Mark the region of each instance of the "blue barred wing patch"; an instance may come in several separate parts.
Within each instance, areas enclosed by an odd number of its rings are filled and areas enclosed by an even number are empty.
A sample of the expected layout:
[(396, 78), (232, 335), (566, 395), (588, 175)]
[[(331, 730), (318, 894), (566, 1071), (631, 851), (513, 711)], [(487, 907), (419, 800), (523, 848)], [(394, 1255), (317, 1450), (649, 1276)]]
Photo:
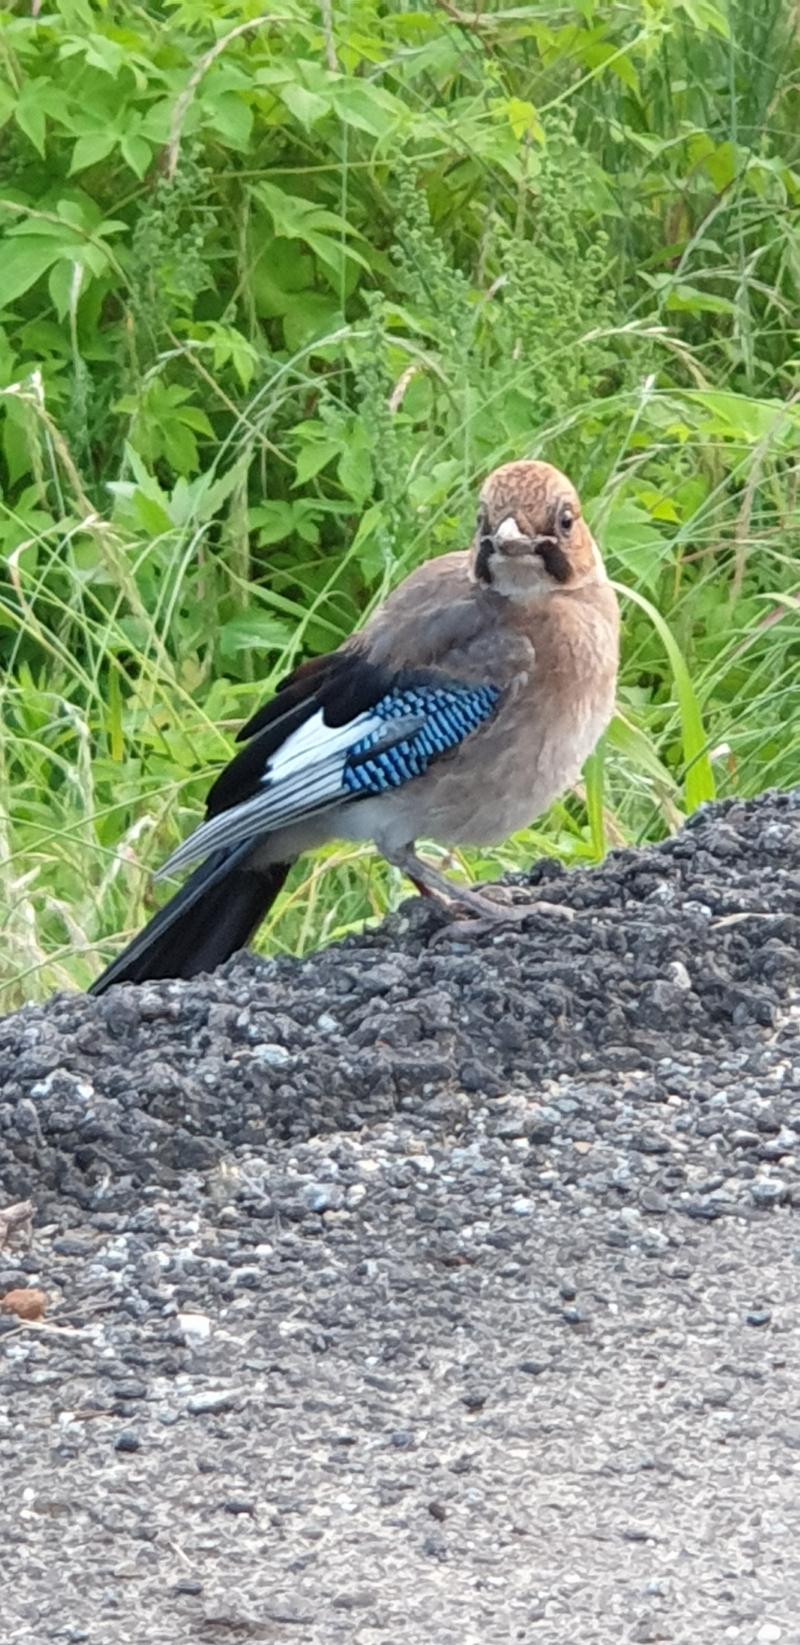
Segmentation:
[[(423, 774), (432, 759), (453, 749), (493, 716), (501, 695), (499, 688), (492, 686), (421, 686), (392, 691), (382, 698), (370, 712), (385, 723), (385, 730), (373, 731), (356, 743), (349, 752), (342, 772), (342, 785), (345, 791), (355, 796), (379, 795)], [(420, 722), (415, 730), (387, 747), (392, 721), (411, 718)]]

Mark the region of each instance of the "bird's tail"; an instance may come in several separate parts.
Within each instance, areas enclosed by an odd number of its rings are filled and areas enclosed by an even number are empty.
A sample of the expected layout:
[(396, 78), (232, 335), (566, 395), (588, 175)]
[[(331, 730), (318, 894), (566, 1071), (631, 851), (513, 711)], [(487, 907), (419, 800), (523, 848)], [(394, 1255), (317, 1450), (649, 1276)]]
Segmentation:
[(256, 870), (247, 864), (252, 846), (248, 845), (216, 853), (194, 871), (186, 883), (90, 988), (90, 994), (101, 994), (112, 984), (162, 978), (188, 978), (215, 968), (246, 944), (280, 892), (292, 863), (278, 863)]

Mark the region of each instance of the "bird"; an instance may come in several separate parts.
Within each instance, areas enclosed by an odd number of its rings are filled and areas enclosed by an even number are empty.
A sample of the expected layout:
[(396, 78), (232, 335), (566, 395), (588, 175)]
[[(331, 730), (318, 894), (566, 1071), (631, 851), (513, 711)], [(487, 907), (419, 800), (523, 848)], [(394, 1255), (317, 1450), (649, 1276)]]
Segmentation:
[(243, 745), (209, 789), (206, 816), (159, 871), (158, 879), (197, 864), (188, 879), (89, 989), (98, 996), (114, 983), (190, 977), (213, 969), (249, 943), (299, 856), (334, 839), (371, 843), (424, 894), (436, 898), (465, 923), (507, 919), (520, 912), (440, 873), (416, 853), (421, 836), (447, 847), (494, 845), (528, 825), (573, 783), (613, 715), (619, 654), (619, 606), (572, 482), (547, 462), (521, 459), (496, 467), (481, 487), (475, 532), (469, 545), (422, 562), (337, 650), (302, 662), (237, 734)]

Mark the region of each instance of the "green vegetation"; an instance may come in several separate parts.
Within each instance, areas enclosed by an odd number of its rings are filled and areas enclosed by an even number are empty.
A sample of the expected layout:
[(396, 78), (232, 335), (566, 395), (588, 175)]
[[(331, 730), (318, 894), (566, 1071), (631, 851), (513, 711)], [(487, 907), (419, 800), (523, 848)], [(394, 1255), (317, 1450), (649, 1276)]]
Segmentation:
[[(609, 845), (660, 837), (705, 798), (800, 782), (798, 595), (800, 401), (797, 394), (800, 166), (797, 8), (774, 0), (540, 0), (520, 5), (394, 0), (285, 0), (270, 14), (243, 0), (47, 0), (0, 11), (0, 708), (0, 976), (7, 1005), (89, 977), (154, 906), (149, 873), (197, 818), (211, 771), (229, 754), (234, 727), (301, 656), (333, 647), (417, 560), (469, 540), (479, 478), (509, 456), (544, 455), (571, 472), (627, 602), (619, 716), (578, 793), (502, 850), (465, 860), (463, 871), (488, 876), (544, 852), (568, 861), (595, 861)], [(300, 953), (396, 903), (408, 888), (363, 850), (340, 847), (295, 874), (264, 935), (266, 946)]]

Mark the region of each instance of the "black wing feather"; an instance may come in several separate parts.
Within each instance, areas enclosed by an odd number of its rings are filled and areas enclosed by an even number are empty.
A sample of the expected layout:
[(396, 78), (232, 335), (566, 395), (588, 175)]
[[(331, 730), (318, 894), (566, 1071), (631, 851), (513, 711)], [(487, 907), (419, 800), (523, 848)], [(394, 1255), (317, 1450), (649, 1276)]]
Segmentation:
[(322, 710), (325, 724), (337, 728), (373, 707), (399, 680), (398, 672), (371, 663), (354, 647), (303, 664), (281, 685), (273, 698), (259, 710), (239, 733), (237, 740), (249, 739), (244, 747), (222, 771), (212, 787), (207, 798), (207, 817), (212, 817), (250, 798), (260, 790), (267, 762), (293, 733), (314, 714)]
[(252, 717), (241, 727), (236, 736), (236, 742), (246, 742), (279, 719), (288, 711), (305, 702), (311, 703), (315, 701), (317, 692), (351, 662), (352, 653), (342, 650), (306, 660), (279, 683), (274, 697), (260, 707)]

